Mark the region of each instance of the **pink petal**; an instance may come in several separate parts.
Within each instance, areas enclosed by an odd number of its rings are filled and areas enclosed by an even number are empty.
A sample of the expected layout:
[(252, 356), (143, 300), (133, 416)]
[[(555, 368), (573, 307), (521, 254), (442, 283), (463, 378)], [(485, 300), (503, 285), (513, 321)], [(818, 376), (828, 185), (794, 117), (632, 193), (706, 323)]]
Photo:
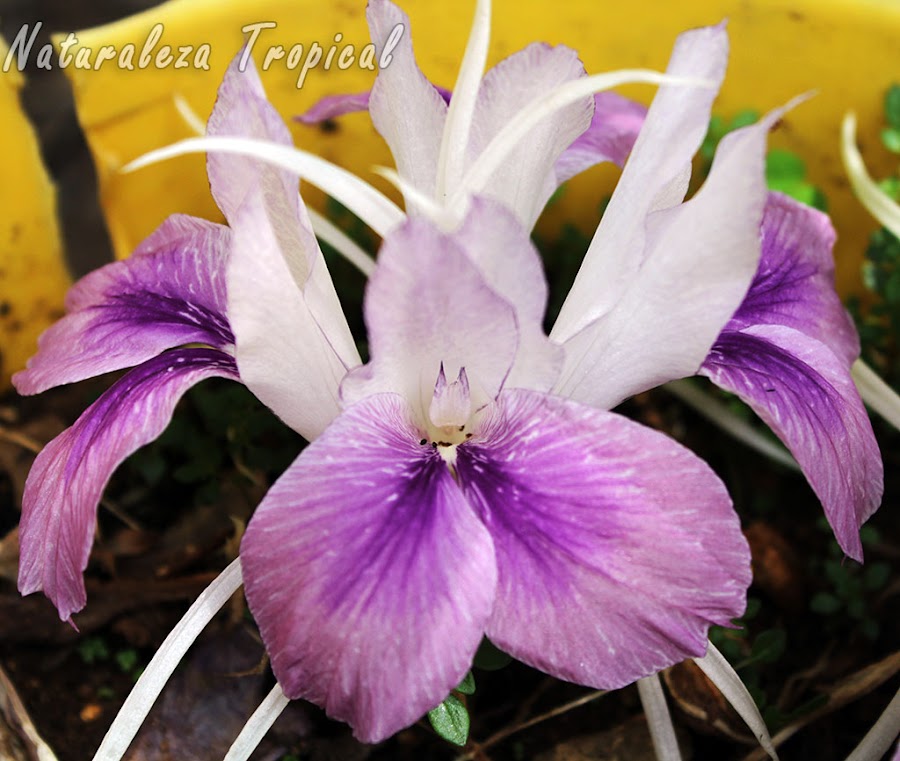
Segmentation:
[(456, 468), (462, 491), (482, 516), (494, 540), (498, 569), (497, 597), (486, 633), (498, 646), (528, 664), (560, 678), (600, 688), (617, 688), (706, 650), (709, 625), (725, 624), (742, 613), (751, 576), (749, 551), (724, 486), (705, 463), (677, 443), (626, 418), (539, 393), (512, 389), (503, 393), (493, 413), (471, 439), (458, 447)]
[(238, 379), (232, 358), (216, 349), (176, 349), (143, 363), (122, 377), (79, 417), (75, 424), (49, 443), (37, 457), (26, 482), (19, 533), (20, 546), (19, 589), (23, 595), (42, 590), (56, 606), (62, 620), (67, 620), (85, 605), (86, 595), (82, 574), (87, 564), (96, 526), (96, 509), (103, 491), (113, 471), (134, 451), (158, 437), (168, 424), (175, 406), (186, 390), (203, 379), (216, 376)]
[(480, 641), (493, 599), (496, 576), (490, 537), (461, 494), (443, 458), (428, 444), (419, 444), (422, 434), (410, 421), (411, 409), (396, 395), (378, 395), (348, 409), (299, 458), (269, 492), (251, 521), (240, 548), (247, 596), (273, 663), (274, 673), (288, 697), (304, 697), (322, 706), (330, 716), (350, 723), (358, 739), (375, 743), (406, 727), (441, 702), (466, 673)]

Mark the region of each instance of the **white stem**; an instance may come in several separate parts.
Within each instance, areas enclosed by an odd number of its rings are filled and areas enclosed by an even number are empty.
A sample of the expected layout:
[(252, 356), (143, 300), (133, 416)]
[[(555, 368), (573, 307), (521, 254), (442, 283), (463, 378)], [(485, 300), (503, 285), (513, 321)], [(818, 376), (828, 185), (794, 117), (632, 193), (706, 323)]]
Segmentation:
[(276, 684), (246, 723), (222, 761), (246, 761), (256, 748), (277, 718), (288, 704), (289, 700), (284, 694), (280, 686)]
[(468, 170), (459, 185), (450, 197), (449, 205), (455, 207), (462, 204), (467, 195), (475, 195), (483, 189), (492, 175), (515, 147), (544, 119), (582, 98), (625, 84), (638, 83), (700, 86), (714, 88), (714, 83), (704, 80), (667, 75), (656, 71), (634, 68), (584, 77), (565, 83), (548, 93), (537, 97), (515, 114), (492, 140)]
[(649, 728), (655, 753), (658, 761), (682, 761), (674, 727), (658, 673), (637, 681), (637, 687)]
[(851, 368), (852, 377), (863, 400), (869, 407), (900, 431), (900, 396), (865, 363), (861, 360), (857, 360)]
[(375, 260), (345, 233), (324, 216), (311, 208), (307, 207), (307, 212), (313, 227), (316, 236), (335, 249), (362, 272), (367, 277), (373, 273), (375, 268)]
[(106, 734), (100, 747), (94, 757), (94, 761), (119, 761), (127, 749), (166, 683), (196, 638), (214, 616), (240, 587), (242, 583), (240, 560), (236, 559), (206, 588), (167, 637), (146, 668), (132, 690)]
[(778, 757), (763, 719), (753, 699), (740, 678), (725, 658), (710, 641), (706, 656), (693, 661), (715, 685), (753, 732), (762, 747), (774, 761), (778, 761)]
[(449, 188), (457, 184), (461, 177), (478, 93), (488, 54), (491, 19), (491, 0), (477, 0), (473, 24), (450, 102), (443, 130), (436, 177), (436, 197), (441, 202), (445, 202)]
[(388, 198), (373, 187), (352, 173), (315, 155), (296, 148), (269, 141), (250, 138), (215, 136), (189, 138), (166, 147), (149, 152), (128, 164), (119, 171), (125, 173), (184, 154), (213, 152), (230, 153), (258, 159), (290, 172), (318, 187), (351, 210), (382, 237), (406, 218), (403, 211)]
[(885, 710), (860, 743), (847, 758), (846, 761), (878, 761), (888, 751), (900, 732), (900, 689), (898, 691)]
[(387, 167), (373, 166), (372, 171), (387, 180), (403, 194), (407, 209), (414, 209), (428, 217), (440, 227), (446, 230), (452, 229), (461, 219), (462, 214), (458, 214), (443, 206), (436, 200), (416, 188), (399, 174), (395, 169)]
[(723, 403), (686, 380), (678, 380), (667, 383), (664, 388), (701, 415), (741, 442), (776, 462), (796, 471), (800, 470), (798, 463), (788, 451), (768, 438), (746, 421), (739, 417)]
[(173, 98), (176, 109), (189, 128), (199, 136), (206, 135), (206, 124), (193, 109), (184, 97), (179, 94), (175, 94)]
[(841, 131), (841, 154), (845, 169), (854, 191), (863, 205), (881, 224), (896, 236), (900, 238), (900, 207), (885, 193), (878, 186), (867, 171), (856, 144), (856, 118), (854, 112), (848, 112), (844, 118)]

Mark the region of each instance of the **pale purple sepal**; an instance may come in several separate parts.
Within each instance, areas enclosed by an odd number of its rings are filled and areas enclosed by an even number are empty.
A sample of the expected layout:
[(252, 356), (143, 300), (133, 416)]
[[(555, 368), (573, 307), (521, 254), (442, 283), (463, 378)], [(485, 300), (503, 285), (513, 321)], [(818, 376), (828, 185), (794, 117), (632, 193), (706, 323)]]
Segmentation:
[(465, 366), (474, 410), (495, 398), (512, 368), (520, 341), (514, 306), (495, 291), (453, 234), (443, 233), (425, 218), (411, 218), (386, 237), (379, 253), (378, 265), (369, 282), (364, 307), (372, 360), (369, 364), (350, 373), (341, 386), (341, 401), (347, 406), (375, 393), (396, 392), (414, 404), (421, 420), (425, 420), (442, 362), (449, 378), (456, 378), (461, 368)]
[(759, 266), (747, 296), (724, 330), (733, 331), (760, 324), (781, 325), (793, 328), (825, 344), (849, 365), (858, 358), (860, 349), (858, 334), (835, 289), (833, 250), (835, 232), (828, 215), (779, 193), (769, 193), (762, 223), (762, 254)]
[(736, 394), (751, 406), (792, 452), (821, 502), (840, 546), (848, 556), (861, 561), (863, 552), (858, 529), (877, 509), (883, 493), (883, 464), (868, 416), (850, 375), (847, 362), (833, 353), (825, 344), (793, 328), (774, 325), (758, 325), (739, 331), (723, 331), (700, 371), (718, 386)]
[[(481, 193), (502, 202), (512, 210), (525, 228), (530, 230), (549, 198), (559, 185), (553, 166), (563, 153), (591, 125), (594, 103), (592, 96), (586, 96), (539, 123), (513, 150), (493, 174)], [(564, 83), (585, 77), (584, 68), (575, 51), (562, 45), (553, 47), (542, 43), (534, 43), (501, 61), (484, 75), (478, 94), (468, 148), (468, 163), (472, 163), (517, 113), (535, 99), (550, 92)]]
[(177, 215), (168, 219), (142, 244), (131, 258), (107, 265), (81, 279), (70, 290), (66, 299), (67, 315), (52, 326), (40, 337), (37, 354), (30, 359), (26, 369), (14, 375), (13, 383), (21, 394), (37, 394), (49, 388), (137, 365), (168, 349), (190, 343), (203, 343), (223, 349), (234, 341), (225, 312), (225, 268), (230, 238), (228, 228), (199, 219)]
[(610, 161), (622, 167), (630, 154), (646, 117), (647, 109), (643, 105), (628, 99), (614, 92), (601, 92), (594, 95), (594, 112), (590, 126), (564, 152), (555, 164), (556, 181), (560, 184), (583, 171), (599, 163)]
[[(351, 94), (326, 96), (322, 98), (304, 113), (294, 117), (295, 121), (309, 125), (315, 125), (327, 120), (338, 118), (347, 114), (369, 110), (370, 91)], [(451, 91), (436, 85), (432, 85), (448, 104), (452, 95)]]
[(358, 739), (374, 743), (409, 725), (440, 703), (466, 674), (482, 636), (494, 596), (496, 573), (490, 536), (460, 492), (444, 460), (410, 421), (410, 406), (394, 394), (374, 396), (346, 410), (296, 461), (267, 494), (250, 523), (240, 549), (247, 599), (259, 626), (277, 678), (289, 698), (304, 697), (324, 707), (330, 716), (350, 723)]
[(485, 521), (494, 543), (498, 569), (497, 595), (486, 634), (505, 651), (545, 672), (564, 679), (601, 688), (617, 688), (706, 650), (708, 628), (712, 624), (726, 624), (742, 613), (751, 576), (749, 550), (724, 485), (701, 459), (664, 435), (615, 414), (590, 408), (560, 398), (523, 390), (506, 390), (472, 439), (458, 447), (456, 466), (460, 488)]
[(65, 431), (47, 445), (38, 456), (26, 481), (19, 532), (20, 549), (19, 590), (23, 595), (42, 590), (56, 606), (62, 620), (67, 620), (85, 605), (86, 595), (83, 578), (95, 532), (97, 505), (111, 474), (134, 451), (159, 436), (168, 424), (176, 404), (185, 391), (201, 380), (215, 376), (239, 379), (231, 356), (215, 349), (185, 348), (165, 353), (134, 368), (114, 384)]

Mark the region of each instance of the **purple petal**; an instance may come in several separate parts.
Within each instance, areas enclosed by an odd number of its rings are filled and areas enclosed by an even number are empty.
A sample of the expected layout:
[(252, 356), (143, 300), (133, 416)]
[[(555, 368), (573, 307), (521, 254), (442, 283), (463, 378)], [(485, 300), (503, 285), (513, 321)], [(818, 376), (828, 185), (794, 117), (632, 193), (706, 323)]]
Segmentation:
[(762, 257), (750, 290), (737, 312), (725, 329), (733, 332), (757, 324), (781, 325), (796, 329), (825, 344), (850, 365), (859, 355), (859, 337), (835, 290), (833, 248), (835, 233), (830, 220), (824, 213), (778, 193), (769, 193), (762, 223)]
[[(482, 82), (473, 119), (469, 147), (469, 161), (473, 161), (515, 114), (536, 98), (567, 82), (586, 76), (576, 52), (566, 47), (534, 43), (503, 60), (487, 72)], [(590, 125), (593, 112), (593, 98), (587, 96), (542, 122), (509, 155), (483, 190), (484, 194), (501, 202), (514, 211), (518, 219), (530, 230), (546, 202), (559, 185), (553, 166), (563, 153)]]
[(381, 740), (412, 723), (443, 700), (468, 671), (493, 603), (496, 575), (490, 536), (461, 494), (443, 458), (428, 444), (420, 445), (421, 433), (410, 423), (410, 407), (396, 395), (378, 395), (348, 409), (299, 458), (268, 493), (250, 523), (240, 548), (247, 599), (261, 630), (277, 678), (289, 698), (303, 697), (323, 706), (330, 716), (351, 723), (358, 738), (369, 743)]
[(867, 414), (845, 363), (821, 342), (789, 327), (773, 326), (754, 326), (739, 332), (725, 331), (719, 338), (700, 371), (720, 387), (736, 394), (751, 406), (792, 452), (821, 502), (841, 548), (849, 556), (861, 562), (863, 556), (858, 528), (877, 510), (883, 491), (883, 464)]
[(348, 405), (374, 393), (395, 392), (412, 402), (424, 421), (442, 362), (447, 376), (454, 379), (465, 366), (475, 409), (495, 398), (511, 369), (520, 340), (513, 306), (490, 286), (484, 276), (452, 234), (444, 234), (424, 218), (412, 218), (386, 237), (379, 254), (378, 265), (369, 282), (364, 307), (372, 360), (369, 365), (348, 375), (341, 388), (341, 400)]
[(461, 489), (486, 522), (494, 542), (498, 569), (497, 599), (486, 630), (489, 637), (508, 653), (556, 677), (601, 688), (617, 688), (689, 657), (704, 654), (710, 624), (726, 624), (744, 611), (746, 590), (751, 580), (749, 550), (723, 484), (702, 460), (665, 436), (617, 415), (531, 391), (504, 391), (492, 414), (472, 439), (458, 447), (456, 468)]
[(412, 47), (409, 17), (389, 0), (370, 0), (367, 7), (367, 17), (371, 38), (376, 47), (379, 63), (392, 36), (402, 24), (402, 34), (397, 45), (389, 52), (392, 57), (388, 66), (379, 69), (372, 91), (369, 105), (371, 118), (376, 129), (386, 141), (392, 153), (399, 174), (415, 188), (430, 197), (434, 196), (437, 164), (448, 103), (422, 73), (416, 63)]
[(138, 249), (130, 259), (107, 265), (81, 279), (68, 293), (66, 303), (68, 314), (40, 336), (38, 353), (30, 359), (27, 369), (16, 374), (12, 380), (21, 394), (35, 394), (55, 386), (76, 381), (139, 364), (167, 349), (190, 343), (200, 343), (222, 348), (234, 341), (225, 313), (225, 269), (230, 238), (228, 229), (206, 221), (180, 215), (170, 217)]
[(174, 407), (186, 390), (201, 380), (214, 376), (238, 379), (234, 362), (229, 355), (213, 349), (191, 348), (167, 352), (136, 367), (111, 386), (73, 425), (48, 444), (38, 456), (26, 480), (19, 534), (20, 544), (19, 591), (24, 594), (42, 590), (56, 606), (62, 620), (67, 620), (85, 605), (86, 595), (82, 574), (87, 564), (95, 530), (97, 504), (112, 473), (130, 454), (159, 436), (170, 420)]
[(622, 167), (629, 155), (646, 118), (647, 110), (643, 105), (630, 100), (614, 92), (601, 92), (594, 95), (594, 111), (591, 123), (587, 130), (568, 147), (556, 162), (555, 167), (556, 182), (561, 184), (577, 174), (599, 163), (610, 161)]
[[(368, 111), (371, 91), (367, 91), (359, 93), (327, 96), (322, 98), (303, 114), (294, 117), (296, 121), (308, 125), (312, 125), (348, 114), (363, 111)], [(445, 103), (449, 103), (452, 94), (450, 90), (436, 85), (432, 85), (442, 97)]]
[[(210, 153), (208, 164), (211, 186), (234, 235), (227, 275), (229, 318), (235, 334), (235, 355), (242, 378), (251, 390), (288, 424), (309, 440), (319, 434), (339, 412), (338, 387), (348, 368), (359, 364), (359, 357), (306, 211), (298, 193), (296, 177), (252, 159)], [(241, 72), (238, 57), (233, 61), (220, 88), (218, 98), (209, 123), (210, 134), (254, 137), (290, 145), (292, 140), (285, 124), (266, 98), (258, 74), (251, 65)]]
[(454, 237), (479, 268), (489, 286), (515, 307), (519, 335), (519, 347), (514, 364), (506, 381), (507, 387), (521, 387), (544, 391), (549, 390), (557, 380), (564, 360), (563, 348), (550, 341), (544, 332), (543, 322), (547, 301), (547, 285), (540, 257), (528, 233), (508, 209), (498, 202), (482, 198), (473, 198), (466, 218)]
[(699, 148), (708, 128), (711, 106), (725, 73), (728, 51), (728, 38), (723, 26), (688, 31), (678, 37), (666, 73), (713, 82), (715, 87), (672, 85), (661, 87), (652, 103), (637, 141), (554, 328), (554, 338), (562, 343), (611, 309), (651, 252), (645, 242), (646, 217), (655, 209), (666, 208), (681, 202), (687, 189), (691, 159)]

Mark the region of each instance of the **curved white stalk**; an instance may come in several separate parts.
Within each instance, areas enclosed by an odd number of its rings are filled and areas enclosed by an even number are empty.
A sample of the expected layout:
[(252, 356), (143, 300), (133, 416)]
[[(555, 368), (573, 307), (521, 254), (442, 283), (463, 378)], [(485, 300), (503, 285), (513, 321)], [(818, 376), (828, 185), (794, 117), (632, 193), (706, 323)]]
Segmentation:
[(316, 236), (332, 247), (358, 269), (367, 277), (371, 275), (375, 268), (375, 260), (344, 232), (324, 216), (308, 206), (306, 209)]
[(856, 360), (851, 369), (852, 377), (864, 402), (874, 411), (900, 431), (900, 396), (865, 363), (861, 360)]
[(476, 194), (482, 190), (492, 175), (516, 146), (541, 121), (580, 99), (621, 85), (637, 83), (695, 86), (714, 88), (714, 83), (705, 80), (667, 75), (657, 71), (642, 69), (628, 69), (585, 77), (564, 83), (550, 92), (536, 98), (515, 114), (492, 140), (470, 167), (450, 197), (448, 205), (454, 208), (462, 205), (466, 196)]
[(863, 739), (847, 758), (846, 761), (879, 761), (888, 751), (900, 732), (900, 689), (894, 696), (885, 710)]
[(476, 0), (475, 16), (450, 102), (443, 130), (436, 175), (436, 198), (444, 203), (451, 187), (455, 186), (461, 177), (478, 93), (488, 54), (491, 19), (491, 0)]
[(394, 169), (389, 167), (373, 166), (372, 171), (387, 180), (403, 194), (405, 202), (408, 208), (415, 208), (434, 222), (443, 229), (452, 229), (461, 219), (461, 214), (455, 214), (448, 208), (440, 204), (440, 202), (417, 189)]
[(258, 159), (290, 172), (318, 187), (347, 207), (382, 237), (406, 218), (404, 212), (388, 198), (373, 187), (352, 173), (315, 155), (299, 149), (268, 141), (250, 138), (214, 136), (187, 138), (167, 147), (152, 151), (131, 162), (120, 170), (125, 173), (184, 154), (216, 151), (235, 154)]
[(753, 699), (740, 678), (725, 658), (710, 641), (706, 656), (693, 661), (715, 685), (745, 722), (754, 734), (762, 747), (774, 761), (778, 761), (778, 757), (765, 723)]
[(173, 97), (174, 104), (176, 109), (189, 128), (199, 136), (206, 135), (206, 124), (193, 109), (184, 97), (176, 93)]
[(662, 687), (659, 675), (654, 674), (648, 677), (638, 680), (637, 684), (638, 690), (651, 736), (655, 753), (658, 761), (682, 761), (675, 731)]
[(868, 173), (856, 144), (856, 118), (854, 112), (848, 112), (844, 117), (841, 130), (841, 154), (846, 172), (855, 193), (867, 210), (887, 229), (900, 239), (900, 207), (887, 194), (882, 191)]
[(196, 638), (214, 616), (240, 587), (242, 583), (240, 560), (236, 558), (201, 594), (166, 638), (135, 685), (106, 734), (95, 756), (93, 761), (117, 761), (121, 759), (166, 683)]
[(246, 761), (256, 748), (269, 729), (290, 701), (284, 694), (280, 686), (276, 684), (246, 723), (222, 761)]
[(668, 383), (663, 387), (702, 416), (739, 441), (774, 461), (797, 472), (801, 468), (791, 454), (784, 448), (764, 435), (750, 424), (731, 411), (728, 406), (686, 380), (677, 380)]

